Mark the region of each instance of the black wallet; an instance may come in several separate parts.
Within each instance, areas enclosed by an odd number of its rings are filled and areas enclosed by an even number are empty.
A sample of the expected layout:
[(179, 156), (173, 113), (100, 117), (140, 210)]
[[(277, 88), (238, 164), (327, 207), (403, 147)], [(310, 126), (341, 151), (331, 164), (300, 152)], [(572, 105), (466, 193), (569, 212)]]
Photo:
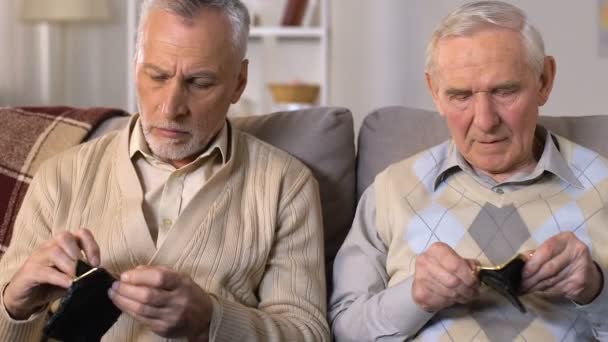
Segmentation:
[(94, 268), (80, 260), (77, 265), (76, 278), (60, 302), (58, 309), (47, 321), (44, 330), (46, 337), (53, 338), (65, 342), (79, 342), (100, 341), (103, 336), (117, 320), (121, 312), (108, 297), (108, 290), (116, 279), (109, 272), (102, 268)]
[(482, 282), (502, 295), (507, 299), (522, 313), (526, 313), (526, 309), (518, 297), (522, 280), (522, 272), (525, 262), (523, 255), (517, 254), (507, 262), (499, 266), (485, 267), (482, 266), (478, 267), (478, 274), (481, 281)]

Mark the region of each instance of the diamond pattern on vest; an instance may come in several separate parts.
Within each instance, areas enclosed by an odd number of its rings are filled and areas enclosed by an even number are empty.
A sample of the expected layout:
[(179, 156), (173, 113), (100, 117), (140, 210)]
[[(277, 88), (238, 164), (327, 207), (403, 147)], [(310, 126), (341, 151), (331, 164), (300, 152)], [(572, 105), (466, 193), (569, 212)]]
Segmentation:
[(477, 243), (489, 260), (494, 264), (500, 264), (511, 258), (530, 237), (529, 231), (525, 223), (513, 205), (509, 205), (501, 208), (496, 207), (489, 203), (485, 203), (482, 209), (472, 223), (468, 231), (471, 236)]

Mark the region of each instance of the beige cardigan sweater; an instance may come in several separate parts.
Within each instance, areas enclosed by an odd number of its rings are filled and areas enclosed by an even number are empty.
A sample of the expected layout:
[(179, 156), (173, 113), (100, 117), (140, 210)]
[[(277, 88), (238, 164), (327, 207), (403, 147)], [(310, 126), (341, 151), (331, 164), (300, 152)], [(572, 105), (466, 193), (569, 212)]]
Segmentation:
[[(135, 117), (127, 129), (79, 146), (57, 156), (42, 166), (32, 182), (17, 219), (11, 244), (0, 264), (0, 285), (2, 289), (34, 249), (60, 231), (87, 227), (92, 231), (100, 247), (102, 266), (117, 274), (141, 265), (162, 265), (187, 274), (212, 295), (213, 311), (210, 334), (210, 341), (322, 341), (330, 339), (326, 318), (326, 299), (324, 274), (322, 223), (317, 183), (307, 168), (287, 154), (231, 127), (231, 156), (227, 164), (204, 185), (178, 218), (162, 245), (157, 249), (152, 240), (141, 209), (143, 194), (136, 174), (128, 155), (128, 141)], [(14, 321), (7, 315), (3, 303), (0, 307), (0, 341), (39, 341), (45, 319), (45, 314), (34, 315), (27, 321)], [(104, 337), (103, 341), (166, 341), (146, 329), (126, 314), (122, 314), (117, 322)]]

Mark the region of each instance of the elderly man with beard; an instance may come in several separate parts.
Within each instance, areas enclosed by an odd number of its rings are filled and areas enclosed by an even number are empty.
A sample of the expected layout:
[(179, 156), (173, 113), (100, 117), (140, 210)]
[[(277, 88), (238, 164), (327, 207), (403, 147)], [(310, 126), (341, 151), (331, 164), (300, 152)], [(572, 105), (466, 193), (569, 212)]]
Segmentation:
[[(0, 341), (40, 340), (49, 303), (65, 292), (74, 277), (77, 260), (84, 257), (92, 266), (102, 266), (119, 277), (107, 294), (123, 313), (102, 341), (161, 341), (186, 338), (191, 341), (328, 341), (321, 218), (317, 184), (310, 171), (294, 158), (234, 128), (226, 118), (229, 105), (238, 101), (246, 85), (248, 61), (244, 59), (249, 29), (248, 11), (239, 0), (147, 0), (143, 3), (135, 61), (140, 114), (133, 116), (127, 128), (62, 153), (42, 166), (31, 184), (18, 217), (11, 244), (0, 264)], [(95, 319), (95, 308), (91, 308), (91, 319)]]

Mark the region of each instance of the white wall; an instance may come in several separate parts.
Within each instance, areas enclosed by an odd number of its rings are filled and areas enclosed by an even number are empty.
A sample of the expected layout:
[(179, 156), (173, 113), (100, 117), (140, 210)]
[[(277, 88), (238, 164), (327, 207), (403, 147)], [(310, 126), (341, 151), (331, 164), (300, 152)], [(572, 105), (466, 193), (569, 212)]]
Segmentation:
[[(456, 6), (466, 1), (440, 0), (332, 0), (332, 104), (349, 107), (354, 113), (357, 128), (365, 115), (375, 108), (394, 104), (431, 109), (435, 109), (426, 89), (423, 74), (425, 44), (439, 20)], [(556, 82), (550, 101), (541, 111), (548, 115), (575, 115), (608, 114), (608, 58), (598, 58), (598, 25), (597, 0), (570, 1), (566, 0), (518, 1), (510, 1), (525, 10), (543, 35), (548, 53), (556, 57), (558, 70)]]
[[(22, 22), (19, 16), (21, 0), (0, 0), (0, 105), (54, 105), (65, 104), (77, 106), (108, 106), (126, 108), (126, 66), (127, 58), (126, 15), (126, 0), (111, 0), (112, 20), (99, 23), (55, 24), (49, 25)], [(45, 71), (44, 58), (45, 54), (50, 55), (50, 100), (45, 98)]]
[(65, 103), (76, 106), (101, 106), (127, 108), (127, 65), (130, 61), (127, 51), (127, 1), (123, 0), (111, 0), (111, 18), (109, 22), (75, 24), (65, 25), (66, 37), (66, 50), (65, 62), (67, 66), (66, 73), (66, 91)]
[[(433, 105), (425, 87), (423, 75), (424, 48), (427, 40), (438, 21), (455, 6), (465, 1), (459, 0), (331, 0), (332, 40), (331, 104), (345, 106), (354, 112), (357, 128), (364, 116), (376, 107), (395, 104), (432, 109)], [(526, 11), (544, 35), (548, 52), (556, 57), (558, 68), (557, 78), (552, 97), (542, 112), (552, 115), (608, 114), (608, 58), (600, 59), (598, 55), (598, 28), (597, 0), (510, 0)], [(60, 103), (81, 106), (111, 106), (127, 108), (127, 63), (131, 62), (127, 52), (127, 2), (132, 0), (112, 0), (112, 18), (110, 22), (86, 24), (68, 25), (64, 29), (66, 47), (65, 100)], [(40, 55), (40, 32), (34, 25), (21, 23), (17, 15), (17, 5), (21, 0), (0, 0), (0, 105), (41, 104)], [(51, 29), (52, 43), (58, 40), (59, 29)]]
[(39, 43), (39, 33), (36, 28), (21, 24), (16, 16), (18, 0), (0, 0), (0, 106), (20, 104), (39, 104), (42, 96), (40, 86), (40, 68), (38, 47)]

